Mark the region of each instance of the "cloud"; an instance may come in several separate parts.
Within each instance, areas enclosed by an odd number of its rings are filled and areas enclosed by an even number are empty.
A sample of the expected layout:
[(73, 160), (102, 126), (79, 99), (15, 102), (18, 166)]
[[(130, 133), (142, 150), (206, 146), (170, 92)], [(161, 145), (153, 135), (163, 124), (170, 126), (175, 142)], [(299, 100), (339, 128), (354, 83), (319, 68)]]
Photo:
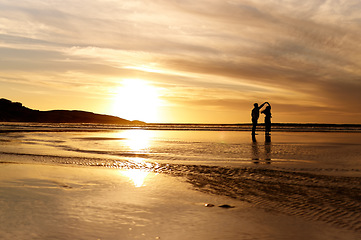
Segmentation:
[[(94, 87), (97, 83), (104, 87), (102, 91), (106, 95), (107, 89), (119, 84), (117, 79), (130, 78), (144, 78), (157, 86), (168, 90), (164, 97), (177, 106), (190, 105), (212, 109), (221, 108), (236, 111), (238, 106), (247, 106), (258, 99), (267, 99), (280, 106), (289, 106), (287, 113), (316, 109), (323, 112), (347, 114), (354, 108), (360, 108), (361, 50), (359, 45), (361, 21), (360, 15), (361, 3), (357, 0), (306, 0), (301, 2), (294, 0), (231, 0), (227, 1), (209, 0), (191, 1), (163, 0), (151, 1), (143, 0), (119, 1), (107, 0), (75, 1), (67, 0), (46, 2), (42, 1), (6, 0), (0, 2), (0, 51), (2, 58), (1, 71), (6, 73), (1, 80), (11, 82), (11, 74), (19, 77), (30, 84), (38, 84), (48, 78), (48, 84), (54, 88), (68, 87), (80, 90)], [(25, 72), (32, 73), (26, 77)], [(280, 109), (286, 112), (286, 107)]]

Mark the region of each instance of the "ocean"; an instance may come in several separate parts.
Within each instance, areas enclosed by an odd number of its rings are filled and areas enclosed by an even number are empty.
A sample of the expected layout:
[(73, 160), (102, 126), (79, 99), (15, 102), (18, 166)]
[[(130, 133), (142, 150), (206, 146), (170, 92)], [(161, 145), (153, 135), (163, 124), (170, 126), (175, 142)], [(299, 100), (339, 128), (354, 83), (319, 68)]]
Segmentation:
[(246, 203), (261, 209), (283, 215), (294, 216), (311, 221), (321, 222), (344, 230), (361, 233), (361, 125), (283, 124), (275, 124), (269, 137), (265, 136), (262, 124), (259, 128), (255, 140), (251, 135), (251, 126), (246, 124), (152, 124), (141, 126), (133, 126), (98, 124), (55, 124), (21, 123), (0, 123), (0, 163), (5, 164), (25, 164), (30, 163), (61, 166), (82, 166), (109, 169), (134, 170), (183, 178), (195, 191), (224, 197)]

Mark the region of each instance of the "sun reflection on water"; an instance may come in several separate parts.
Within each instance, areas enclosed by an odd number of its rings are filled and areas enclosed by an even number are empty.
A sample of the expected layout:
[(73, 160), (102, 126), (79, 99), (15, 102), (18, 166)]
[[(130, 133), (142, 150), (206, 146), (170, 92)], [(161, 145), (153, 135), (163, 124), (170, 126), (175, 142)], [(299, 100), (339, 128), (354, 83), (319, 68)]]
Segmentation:
[(153, 135), (154, 134), (150, 131), (144, 130), (129, 130), (122, 132), (122, 136), (125, 140), (125, 144), (131, 151), (138, 152), (145, 151), (150, 148)]
[(145, 186), (144, 181), (145, 183), (145, 180), (149, 174), (149, 172), (143, 170), (135, 169), (131, 169), (129, 170), (121, 171), (121, 174), (129, 178), (134, 184), (134, 186), (138, 188), (139, 187)]
[[(126, 148), (135, 153), (143, 153), (149, 150), (151, 146), (154, 133), (150, 131), (138, 129), (131, 129), (133, 130), (128, 130), (120, 132), (119, 135), (120, 138), (124, 139), (122, 142)], [(135, 187), (140, 187), (145, 186), (144, 184), (145, 180), (150, 172), (143, 169), (130, 169), (128, 170), (121, 170), (121, 174), (129, 178), (133, 183)], [(134, 161), (135, 164), (144, 164), (144, 160), (140, 158), (129, 158), (129, 160)]]

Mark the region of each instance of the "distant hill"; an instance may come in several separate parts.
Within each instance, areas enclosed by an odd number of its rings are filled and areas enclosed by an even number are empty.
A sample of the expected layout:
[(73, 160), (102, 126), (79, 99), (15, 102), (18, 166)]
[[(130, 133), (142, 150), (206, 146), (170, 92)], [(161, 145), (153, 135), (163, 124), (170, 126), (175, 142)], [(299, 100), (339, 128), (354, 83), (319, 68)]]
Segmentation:
[(34, 110), (23, 106), (22, 103), (17, 102), (13, 102), (9, 100), (2, 98), (0, 101), (0, 122), (27, 122), (50, 123), (93, 123), (116, 124), (145, 124), (144, 122), (138, 121), (131, 121), (121, 118), (113, 116), (108, 115), (96, 114), (91, 112), (72, 110), (58, 110), (44, 111)]

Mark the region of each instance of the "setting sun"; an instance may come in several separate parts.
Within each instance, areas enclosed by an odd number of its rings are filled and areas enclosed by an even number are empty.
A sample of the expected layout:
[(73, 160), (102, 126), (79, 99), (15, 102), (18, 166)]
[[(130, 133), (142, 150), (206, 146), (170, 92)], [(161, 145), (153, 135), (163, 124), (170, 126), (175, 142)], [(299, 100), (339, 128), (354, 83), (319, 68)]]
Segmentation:
[(159, 96), (159, 89), (153, 86), (147, 82), (143, 80), (137, 79), (124, 79), (122, 82), (120, 87), (116, 89), (114, 98), (113, 113), (114, 115), (131, 120), (138, 120), (148, 122), (156, 122), (158, 119), (158, 109), (161, 103)]

